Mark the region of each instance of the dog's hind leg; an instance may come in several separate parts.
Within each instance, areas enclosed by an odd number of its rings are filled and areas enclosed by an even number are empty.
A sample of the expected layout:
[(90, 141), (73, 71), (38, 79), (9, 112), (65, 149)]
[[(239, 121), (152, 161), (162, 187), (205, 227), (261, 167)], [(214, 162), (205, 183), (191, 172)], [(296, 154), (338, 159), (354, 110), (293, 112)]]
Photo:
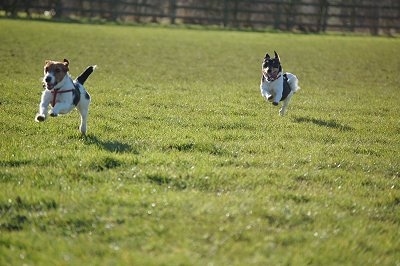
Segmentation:
[(299, 90), (300, 90), (300, 88), (298, 84), (298, 80), (297, 76), (291, 73), (286, 73), (288, 80), (288, 82), (292, 91), (295, 93)]
[(289, 73), (287, 71), (286, 75), (288, 80), (287, 81), (290, 87), (291, 92), (288, 95), (284, 101), (283, 99), (283, 104), (279, 112), (279, 113), (281, 116), (285, 115), (288, 106), (293, 95), (294, 94), (299, 90), (300, 90), (300, 88), (298, 84), (298, 79), (295, 74)]
[(87, 122), (89, 107), (90, 101), (90, 97), (88, 93), (87, 92), (84, 98), (83, 96), (81, 100), (79, 103), (76, 107), (80, 114), (81, 118), (81, 122), (79, 128), (79, 129), (83, 136), (84, 135), (85, 135), (87, 131)]
[(79, 128), (79, 129), (83, 136), (84, 135), (85, 135), (87, 131), (87, 122), (88, 112), (88, 108), (80, 107), (82, 108), (78, 108), (78, 109), (80, 113), (81, 118), (81, 122)]

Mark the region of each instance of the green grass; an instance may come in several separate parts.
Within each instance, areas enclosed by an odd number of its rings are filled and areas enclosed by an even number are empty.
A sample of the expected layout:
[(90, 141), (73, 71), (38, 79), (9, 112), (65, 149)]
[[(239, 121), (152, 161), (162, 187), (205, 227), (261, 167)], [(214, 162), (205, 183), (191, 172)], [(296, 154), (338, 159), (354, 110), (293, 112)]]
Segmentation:
[[(400, 93), (398, 80), (400, 45), (399, 39), (350, 36), (305, 35), (72, 24), (2, 20), (0, 24), (1, 39), (0, 46), (0, 90), (0, 265), (324, 265), (400, 265), (400, 259), (400, 173)], [(87, 65), (97, 64), (98, 68), (85, 85), (92, 97), (87, 138), (81, 138), (78, 130), (79, 116), (76, 112), (41, 123), (33, 122), (40, 101), (42, 68), (45, 59), (63, 60), (70, 59), (71, 74), (76, 77)], [(285, 70), (298, 74), (302, 90), (294, 96), (286, 117), (279, 117), (277, 108), (263, 101), (259, 91), (260, 65), (264, 52), (280, 52)]]

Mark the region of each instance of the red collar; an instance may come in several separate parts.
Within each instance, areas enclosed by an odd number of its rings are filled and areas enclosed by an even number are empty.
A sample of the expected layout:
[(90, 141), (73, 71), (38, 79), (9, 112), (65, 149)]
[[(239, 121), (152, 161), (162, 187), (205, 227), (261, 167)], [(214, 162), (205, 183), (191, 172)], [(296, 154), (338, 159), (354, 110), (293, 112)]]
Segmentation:
[(71, 90), (65, 90), (61, 91), (57, 90), (52, 90), (51, 93), (54, 94), (53, 99), (51, 103), (51, 106), (54, 107), (56, 102), (56, 98), (57, 94), (65, 93), (74, 91), (74, 89), (69, 89)]

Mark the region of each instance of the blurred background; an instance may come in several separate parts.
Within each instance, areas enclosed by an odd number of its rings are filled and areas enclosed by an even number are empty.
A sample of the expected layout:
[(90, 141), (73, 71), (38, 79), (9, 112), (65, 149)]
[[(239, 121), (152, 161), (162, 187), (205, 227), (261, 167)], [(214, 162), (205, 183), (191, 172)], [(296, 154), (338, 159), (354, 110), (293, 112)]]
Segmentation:
[(0, 17), (28, 18), (39, 19), (64, 20), (94, 22), (138, 23), (175, 24), (213, 26), (234, 29), (261, 30), (292, 31), (317, 33), (331, 31), (365, 33), (373, 35), (397, 35), (400, 31), (400, 2), (395, 0), (256, 0), (0, 0)]

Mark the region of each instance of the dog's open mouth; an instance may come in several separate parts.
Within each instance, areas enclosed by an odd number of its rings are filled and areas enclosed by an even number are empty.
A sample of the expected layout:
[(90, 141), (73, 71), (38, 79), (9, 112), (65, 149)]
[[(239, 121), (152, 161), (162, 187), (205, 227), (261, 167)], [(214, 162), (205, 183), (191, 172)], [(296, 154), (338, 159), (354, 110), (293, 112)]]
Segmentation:
[(278, 75), (278, 71), (274, 71), (276, 72), (267, 73), (268, 78), (272, 79), (276, 79)]
[(52, 90), (54, 88), (55, 84), (44, 82), (43, 85), (43, 87), (47, 89), (48, 90)]
[(262, 72), (264, 72), (264, 76), (269, 80), (272, 80), (277, 79), (279, 72), (280, 71), (276, 71), (266, 70), (266, 69)]

